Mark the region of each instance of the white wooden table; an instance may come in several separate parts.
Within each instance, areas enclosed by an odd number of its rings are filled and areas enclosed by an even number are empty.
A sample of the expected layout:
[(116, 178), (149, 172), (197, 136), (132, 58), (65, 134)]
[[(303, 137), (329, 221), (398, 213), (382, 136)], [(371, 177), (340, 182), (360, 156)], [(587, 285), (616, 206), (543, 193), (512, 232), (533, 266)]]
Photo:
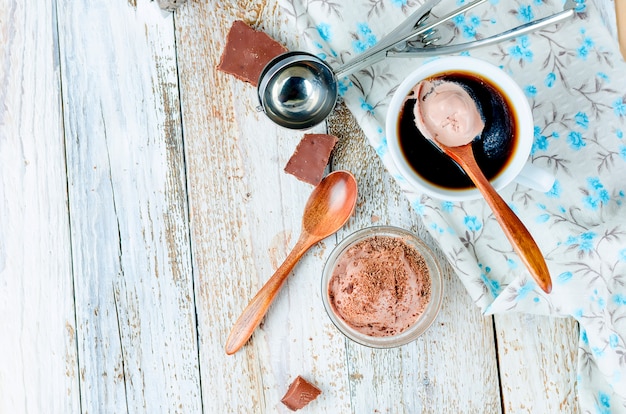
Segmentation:
[(303, 133), (276, 128), (258, 112), (254, 88), (216, 70), (231, 21), (240, 18), (293, 48), (299, 40), (289, 36), (276, 1), (190, 1), (172, 14), (160, 10), (156, 2), (145, 0), (54, 0), (33, 4), (17, 0), (3, 0), (0, 9), (0, 413), (269, 413), (289, 411), (279, 402), (291, 381), (299, 374), (320, 386), (323, 394), (301, 412), (332, 413), (578, 413), (575, 389), (578, 328), (573, 321), (521, 315), (482, 317), (449, 266), (445, 266), (445, 302), (435, 325), (415, 342), (397, 349), (372, 350), (346, 340), (329, 321), (320, 298), (320, 271), (333, 246), (348, 233), (373, 224), (391, 224), (414, 230), (438, 250), (344, 107), (314, 131), (328, 131), (340, 137), (330, 169), (349, 169), (358, 179), (360, 195), (355, 215), (343, 230), (312, 248), (299, 264), (250, 342), (232, 357), (222, 350), (227, 334), (241, 310), (287, 254), (299, 235), (301, 213), (312, 188), (281, 171)]

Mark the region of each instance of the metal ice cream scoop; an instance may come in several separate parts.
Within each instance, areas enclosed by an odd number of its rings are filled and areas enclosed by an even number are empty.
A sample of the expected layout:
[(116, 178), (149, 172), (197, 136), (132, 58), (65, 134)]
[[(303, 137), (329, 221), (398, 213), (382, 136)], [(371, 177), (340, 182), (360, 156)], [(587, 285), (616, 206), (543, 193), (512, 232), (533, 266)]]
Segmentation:
[[(338, 80), (391, 56), (396, 57), (421, 57), (436, 56), (458, 52), (503, 41), (558, 22), (574, 15), (575, 0), (568, 0), (561, 12), (514, 28), (504, 32), (484, 39), (458, 44), (442, 46), (432, 46), (436, 41), (432, 36), (437, 27), (455, 17), (481, 4), (487, 0), (475, 0), (432, 22), (429, 22), (430, 11), (441, 0), (430, 0), (421, 7), (377, 44), (358, 57), (344, 64), (335, 70), (327, 63), (318, 57), (306, 52), (294, 51), (279, 55), (267, 64), (260, 76), (258, 84), (258, 95), (260, 107), (272, 121), (281, 126), (292, 129), (306, 129), (324, 121), (334, 108), (338, 97)], [(417, 40), (421, 47), (408, 47), (408, 42)]]

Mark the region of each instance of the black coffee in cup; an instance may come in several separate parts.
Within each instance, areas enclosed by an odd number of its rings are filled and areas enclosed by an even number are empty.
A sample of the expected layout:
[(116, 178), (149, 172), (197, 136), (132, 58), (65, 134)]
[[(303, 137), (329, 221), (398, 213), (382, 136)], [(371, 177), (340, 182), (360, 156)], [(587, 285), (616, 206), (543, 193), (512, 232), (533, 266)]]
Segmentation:
[[(482, 134), (472, 142), (472, 148), (477, 162), (486, 177), (491, 180), (495, 178), (507, 167), (513, 156), (519, 134), (515, 111), (508, 96), (491, 81), (468, 71), (456, 71), (430, 77), (429, 80), (442, 80), (454, 82), (462, 86), (475, 101), (485, 124)], [(414, 172), (435, 186), (458, 190), (474, 188), (474, 184), (457, 164), (421, 133), (415, 125), (414, 110), (416, 99), (411, 93), (404, 102), (398, 124), (399, 149)]]

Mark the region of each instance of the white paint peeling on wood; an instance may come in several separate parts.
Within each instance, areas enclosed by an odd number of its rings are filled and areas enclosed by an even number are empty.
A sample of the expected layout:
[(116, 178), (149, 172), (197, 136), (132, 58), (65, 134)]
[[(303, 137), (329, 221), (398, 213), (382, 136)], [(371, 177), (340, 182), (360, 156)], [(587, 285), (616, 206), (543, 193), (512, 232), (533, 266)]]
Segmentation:
[[(265, 412), (267, 387), (263, 377), (263, 354), (257, 354), (256, 337), (234, 356), (227, 356), (224, 351), (224, 343), (231, 326), (261, 283), (253, 262), (252, 232), (246, 206), (247, 196), (252, 190), (248, 184), (241, 141), (245, 138), (241, 131), (241, 124), (233, 112), (234, 97), (245, 99), (245, 93), (238, 91), (242, 86), (230, 77), (216, 71), (226, 34), (234, 17), (232, 5), (187, 3), (187, 7), (178, 10), (176, 22), (185, 148), (189, 194), (198, 322), (204, 412)], [(264, 132), (257, 132), (256, 136), (265, 137)]]
[(0, 6), (0, 315), (0, 413), (76, 412), (79, 408), (78, 375), (73, 299), (64, 150), (59, 88), (60, 83), (57, 56), (58, 52), (55, 31), (56, 16), (52, 3), (41, 4), (35, 12), (20, 1), (7, 1)]
[(498, 351), (501, 374), (503, 402), (506, 413), (580, 413), (576, 392), (576, 367), (578, 351), (577, 347), (579, 332), (576, 321), (569, 319), (520, 314), (498, 315), (495, 318), (497, 330)]
[(177, 94), (173, 20), (147, 1), (139, 2), (136, 9), (121, 0), (114, 6), (98, 3), (59, 2), (60, 47), (65, 53), (61, 63), (67, 140), (68, 177), (76, 291), (79, 351), (81, 367), (82, 410), (114, 412), (135, 411), (158, 412), (195, 412), (201, 407), (191, 268), (182, 162), (182, 142)]
[(421, 339), (399, 349), (373, 350), (347, 341), (330, 322), (321, 304), (321, 270), (333, 246), (350, 232), (373, 224), (391, 224), (414, 230), (439, 252), (343, 106), (331, 119), (330, 130), (341, 138), (333, 160), (333, 169), (346, 168), (356, 174), (361, 194), (355, 215), (344, 230), (313, 247), (298, 264), (251, 341), (234, 356), (226, 356), (222, 346), (237, 316), (292, 248), (300, 233), (302, 211), (312, 188), (282, 171), (303, 133), (276, 128), (256, 110), (256, 89), (216, 70), (231, 21), (240, 18), (294, 48), (299, 39), (288, 36), (287, 23), (277, 1), (187, 2), (172, 15), (150, 0), (101, 2), (61, 0), (33, 9), (11, 0), (0, 5), (0, 314), (0, 412), (74, 412), (289, 413), (280, 400), (290, 382), (300, 374), (324, 391), (307, 409), (311, 412), (578, 412), (574, 393), (577, 328), (572, 321), (513, 315), (484, 318), (470, 300), (457, 277), (445, 266), (446, 299), (436, 323)]

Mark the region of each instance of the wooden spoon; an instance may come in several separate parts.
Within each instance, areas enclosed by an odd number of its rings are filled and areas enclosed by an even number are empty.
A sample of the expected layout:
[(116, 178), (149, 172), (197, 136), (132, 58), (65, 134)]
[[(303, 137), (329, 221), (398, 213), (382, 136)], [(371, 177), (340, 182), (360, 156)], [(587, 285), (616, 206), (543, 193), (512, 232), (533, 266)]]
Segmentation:
[[(430, 139), (462, 168), (481, 193), (509, 241), (539, 287), (548, 294), (551, 290), (552, 286), (550, 275), (544, 257), (529, 231), (496, 191), (480, 169), (473, 154), (472, 140), (483, 131), (484, 126), (475, 102), (461, 86), (453, 82), (438, 81), (434, 83), (429, 81), (423, 81), (415, 87), (417, 102), (415, 108), (415, 123), (424, 136)], [(428, 111), (437, 111), (436, 115)]]
[(250, 302), (234, 325), (226, 341), (225, 350), (228, 355), (234, 354), (246, 343), (266, 313), (270, 305), (276, 296), (292, 270), (307, 250), (320, 241), (338, 231), (347, 221), (354, 211), (357, 197), (357, 184), (353, 175), (346, 171), (335, 171), (326, 176), (313, 191), (306, 204), (303, 215), (301, 236), (286, 259)]
[(616, 15), (616, 23), (618, 35), (618, 41), (623, 59), (626, 60), (626, 2), (617, 0), (614, 3)]

